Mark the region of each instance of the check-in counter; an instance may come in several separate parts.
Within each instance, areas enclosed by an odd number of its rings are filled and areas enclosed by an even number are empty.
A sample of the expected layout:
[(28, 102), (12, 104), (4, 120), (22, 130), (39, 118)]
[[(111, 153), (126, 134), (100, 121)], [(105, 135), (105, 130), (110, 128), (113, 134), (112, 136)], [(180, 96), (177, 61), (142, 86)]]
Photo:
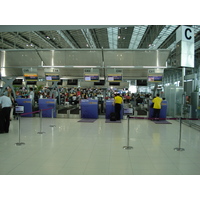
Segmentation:
[[(107, 100), (106, 103), (106, 119), (109, 119), (110, 118), (110, 114), (113, 112), (115, 112), (115, 108), (113, 104), (114, 102), (114, 100)], [(120, 118), (123, 119), (123, 105), (121, 105), (121, 107)]]
[[(53, 117), (55, 118), (57, 117), (56, 112), (56, 99), (39, 99), (38, 103), (39, 105), (39, 109), (41, 110), (42, 108), (43, 112), (42, 110), (42, 117), (52, 117), (52, 109), (49, 108), (53, 108)], [(43, 110), (44, 109), (48, 109), (47, 110)]]
[(85, 118), (96, 119), (98, 118), (98, 100), (90, 99), (82, 99), (80, 103), (81, 109), (81, 118)]
[(32, 99), (26, 98), (17, 98), (16, 101), (19, 107), (20, 106), (24, 106), (24, 113), (31, 113), (29, 114), (24, 115), (21, 117), (32, 117), (33, 116), (32, 111)]
[[(161, 118), (166, 118), (167, 114), (167, 100), (166, 102), (165, 100), (161, 102), (160, 119)], [(150, 100), (149, 105), (149, 118), (152, 118), (153, 116), (153, 108), (151, 108), (151, 106), (152, 102)]]

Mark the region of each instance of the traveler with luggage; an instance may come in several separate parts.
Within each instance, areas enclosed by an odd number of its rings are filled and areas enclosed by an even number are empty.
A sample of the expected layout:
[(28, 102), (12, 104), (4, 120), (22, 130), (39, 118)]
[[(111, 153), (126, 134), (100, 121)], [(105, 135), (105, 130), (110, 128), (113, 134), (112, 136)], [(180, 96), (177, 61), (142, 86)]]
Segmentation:
[(5, 95), (8, 94), (4, 92), (3, 96), (0, 97), (0, 103), (2, 108), (1, 113), (0, 126), (1, 124), (0, 129), (1, 127), (0, 133), (7, 133), (9, 132), (10, 120), (10, 115), (12, 104), (11, 99), (7, 96)]
[(153, 113), (153, 118), (156, 118), (154, 119), (159, 120), (160, 115), (161, 105), (162, 100), (159, 96), (159, 94), (157, 94), (157, 96), (152, 100), (154, 112)]
[(114, 98), (114, 104), (115, 108), (116, 120), (120, 120), (120, 117), (121, 105), (123, 102), (123, 100), (119, 93), (117, 93)]

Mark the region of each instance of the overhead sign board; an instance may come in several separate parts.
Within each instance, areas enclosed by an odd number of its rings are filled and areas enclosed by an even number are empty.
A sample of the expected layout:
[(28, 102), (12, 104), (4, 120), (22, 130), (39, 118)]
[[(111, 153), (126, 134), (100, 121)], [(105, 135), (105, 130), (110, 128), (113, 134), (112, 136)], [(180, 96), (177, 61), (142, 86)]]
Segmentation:
[(176, 63), (177, 67), (186, 67), (193, 68), (194, 66), (194, 29), (191, 27), (185, 26), (181, 26), (177, 29), (176, 34)]
[(177, 29), (176, 34), (176, 43), (178, 43), (180, 41), (185, 41), (189, 42), (194, 43), (194, 30), (192, 27), (182, 26), (181, 26)]

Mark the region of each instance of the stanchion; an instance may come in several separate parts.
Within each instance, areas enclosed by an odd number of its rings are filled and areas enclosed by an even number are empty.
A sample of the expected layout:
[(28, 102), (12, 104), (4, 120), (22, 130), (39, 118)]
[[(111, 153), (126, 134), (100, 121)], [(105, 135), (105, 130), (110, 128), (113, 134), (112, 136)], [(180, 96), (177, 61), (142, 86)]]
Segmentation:
[[(54, 108), (52, 108), (52, 113), (51, 122), (53, 122), (53, 116)], [(52, 124), (51, 123), (50, 127), (56, 127), (56, 125)]]
[(186, 149), (182, 148), (181, 147), (181, 130), (182, 118), (180, 117), (179, 119), (180, 123), (180, 127), (179, 140), (179, 147), (173, 149), (176, 151), (183, 151)]
[(39, 134), (41, 134), (46, 133), (42, 131), (42, 108), (40, 111), (40, 132), (37, 133)]
[(123, 146), (123, 149), (129, 150), (134, 148), (131, 146), (129, 146), (129, 115), (127, 115), (128, 121), (127, 119), (128, 123), (127, 134), (127, 146)]
[(18, 115), (19, 127), (18, 125), (19, 131), (18, 129), (19, 135), (19, 142), (15, 143), (17, 147), (18, 146), (25, 145), (25, 143), (20, 141), (21, 128), (20, 125), (20, 118), (21, 118), (20, 114)]

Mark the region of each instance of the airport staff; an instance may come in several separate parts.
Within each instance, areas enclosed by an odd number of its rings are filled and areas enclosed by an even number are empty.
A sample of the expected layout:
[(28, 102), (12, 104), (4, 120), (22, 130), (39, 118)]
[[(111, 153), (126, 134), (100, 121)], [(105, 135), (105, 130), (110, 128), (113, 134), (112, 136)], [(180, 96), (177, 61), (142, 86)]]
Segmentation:
[(153, 118), (157, 118), (158, 121), (160, 116), (161, 104), (162, 100), (159, 96), (159, 94), (157, 94), (157, 96), (151, 101), (154, 103), (153, 108), (154, 109)]
[(120, 120), (120, 117), (121, 105), (123, 102), (123, 100), (119, 93), (117, 93), (114, 98), (115, 112), (116, 116), (116, 120)]
[(3, 96), (0, 97), (0, 103), (2, 108), (1, 112), (1, 116), (0, 123), (1, 124), (0, 129), (1, 127), (0, 133), (7, 133), (9, 132), (10, 120), (10, 115), (12, 104), (11, 100), (7, 95), (6, 97), (6, 93), (4, 93)]

